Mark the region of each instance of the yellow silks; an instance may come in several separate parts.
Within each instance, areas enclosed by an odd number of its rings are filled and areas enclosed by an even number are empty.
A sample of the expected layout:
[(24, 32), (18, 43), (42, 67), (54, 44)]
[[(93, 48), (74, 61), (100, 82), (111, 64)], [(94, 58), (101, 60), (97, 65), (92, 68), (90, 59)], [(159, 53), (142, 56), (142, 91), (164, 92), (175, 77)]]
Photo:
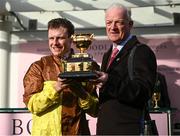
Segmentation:
[(60, 94), (57, 93), (54, 88), (54, 83), (55, 85), (56, 81), (46, 81), (45, 83), (44, 81), (44, 86), (43, 90), (39, 93), (34, 94), (30, 99), (28, 104), (28, 108), (30, 112), (31, 111), (33, 115), (33, 123), (31, 133), (32, 136), (60, 136), (62, 135), (61, 128), (61, 115), (62, 105), (61, 107), (62, 99), (62, 93)]
[[(31, 131), (31, 135), (34, 136), (61, 136), (62, 134), (61, 126), (62, 104), (62, 100), (63, 92), (59, 94), (54, 88), (56, 81), (45, 81), (44, 83), (44, 87), (42, 91), (38, 93), (32, 95), (28, 103), (28, 107), (29, 111), (33, 114), (33, 123)], [(86, 99), (84, 100), (80, 98), (79, 99), (78, 103), (80, 107), (84, 110), (88, 112), (88, 114), (92, 116), (96, 116), (97, 114), (98, 98), (93, 96), (91, 96), (88, 92), (88, 95)]]

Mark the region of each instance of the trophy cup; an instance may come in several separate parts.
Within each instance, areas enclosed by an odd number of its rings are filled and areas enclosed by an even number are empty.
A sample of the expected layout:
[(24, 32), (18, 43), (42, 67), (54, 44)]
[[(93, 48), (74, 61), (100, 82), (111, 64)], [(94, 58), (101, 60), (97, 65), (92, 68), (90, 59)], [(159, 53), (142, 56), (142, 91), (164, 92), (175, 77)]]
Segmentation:
[(154, 103), (154, 107), (152, 108), (156, 109), (160, 108), (158, 104), (158, 101), (160, 101), (160, 94), (161, 96), (160, 92), (154, 92), (152, 96), (152, 99)]
[(80, 53), (76, 53), (72, 55), (70, 59), (64, 61), (63, 64), (63, 68), (64, 72), (60, 73), (59, 76), (61, 78), (66, 78), (77, 79), (84, 80), (95, 79), (97, 76), (95, 72), (93, 71), (98, 70), (99, 70), (99, 67), (97, 63), (93, 60), (91, 55), (85, 52), (89, 47), (91, 45), (94, 35), (89, 33), (85, 34), (76, 34), (72, 35), (73, 42), (75, 43), (77, 49), (78, 48), (80, 51)]
[(152, 97), (153, 108), (155, 109), (159, 109), (160, 108), (158, 104), (159, 100), (160, 102), (161, 96), (161, 92), (159, 90), (160, 81), (158, 79), (155, 84), (154, 91)]

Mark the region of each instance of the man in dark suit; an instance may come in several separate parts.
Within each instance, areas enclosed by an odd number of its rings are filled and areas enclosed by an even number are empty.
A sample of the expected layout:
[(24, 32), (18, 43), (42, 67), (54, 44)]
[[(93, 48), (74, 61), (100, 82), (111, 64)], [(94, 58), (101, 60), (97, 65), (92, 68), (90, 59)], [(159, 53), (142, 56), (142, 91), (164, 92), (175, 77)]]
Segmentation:
[[(152, 50), (146, 45), (139, 42), (136, 37), (131, 34), (131, 30), (133, 26), (133, 22), (131, 19), (129, 12), (127, 8), (121, 5), (116, 4), (109, 7), (106, 11), (105, 16), (106, 26), (106, 30), (108, 38), (112, 41), (112, 45), (108, 51), (104, 54), (101, 69), (103, 71), (97, 73), (100, 77), (95, 81), (99, 82), (96, 86), (100, 88), (99, 97), (101, 105), (100, 105), (97, 124), (97, 135), (112, 135), (116, 134), (121, 135), (130, 135), (134, 134), (138, 135), (141, 134), (142, 120), (143, 120), (144, 110), (146, 104), (151, 97), (155, 82), (156, 78), (156, 71), (157, 67), (156, 60), (155, 56)], [(133, 59), (133, 79), (130, 79), (128, 72), (128, 61), (129, 55), (134, 46), (137, 46)], [(117, 51), (117, 54), (112, 56), (115, 58), (109, 65), (112, 53), (115, 47)]]

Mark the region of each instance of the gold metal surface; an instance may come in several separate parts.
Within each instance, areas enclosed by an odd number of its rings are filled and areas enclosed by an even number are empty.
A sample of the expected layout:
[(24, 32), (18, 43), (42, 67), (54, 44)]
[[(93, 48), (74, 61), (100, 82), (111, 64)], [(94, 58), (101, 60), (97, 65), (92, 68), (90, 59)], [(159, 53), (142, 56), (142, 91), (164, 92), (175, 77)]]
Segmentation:
[(67, 72), (71, 72), (86, 71), (91, 71), (91, 68), (92, 62), (69, 62), (71, 63), (66, 63), (65, 71)]
[(78, 53), (73, 54), (70, 59), (65, 60), (63, 64), (64, 66), (63, 68), (64, 72), (60, 73), (59, 77), (64, 78), (73, 78), (85, 80), (88, 80), (92, 78), (96, 78), (97, 75), (96, 74), (94, 71), (93, 67), (95, 63), (91, 55), (85, 52), (88, 49), (92, 42), (94, 35), (95, 34), (86, 33), (84, 34), (74, 34), (72, 37), (73, 41), (78, 49), (81, 51)]
[(92, 42), (94, 35), (95, 34), (86, 33), (88, 34), (76, 34), (72, 35), (73, 42), (77, 45), (76, 46), (80, 51), (80, 53), (83, 53), (88, 49)]

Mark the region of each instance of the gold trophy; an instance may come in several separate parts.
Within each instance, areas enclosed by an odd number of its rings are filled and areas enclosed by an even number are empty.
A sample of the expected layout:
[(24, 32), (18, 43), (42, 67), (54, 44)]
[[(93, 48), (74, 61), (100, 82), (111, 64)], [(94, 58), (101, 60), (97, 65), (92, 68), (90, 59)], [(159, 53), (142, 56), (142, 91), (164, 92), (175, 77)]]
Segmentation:
[(66, 60), (63, 62), (63, 66), (64, 72), (60, 73), (59, 76), (61, 78), (67, 78), (85, 80), (91, 79), (95, 79), (97, 76), (95, 72), (95, 70), (99, 70), (99, 67), (97, 63), (93, 60), (91, 55), (85, 52), (89, 47), (91, 45), (94, 35), (89, 33), (85, 34), (76, 34), (72, 35), (73, 42), (75, 43), (77, 49), (78, 48), (80, 51), (80, 53), (76, 53), (72, 55), (70, 59)]
[(159, 93), (161, 92), (154, 92), (152, 96), (152, 99), (154, 103), (154, 107), (152, 107), (156, 109), (161, 107), (158, 106), (158, 101), (160, 101), (161, 94)]

